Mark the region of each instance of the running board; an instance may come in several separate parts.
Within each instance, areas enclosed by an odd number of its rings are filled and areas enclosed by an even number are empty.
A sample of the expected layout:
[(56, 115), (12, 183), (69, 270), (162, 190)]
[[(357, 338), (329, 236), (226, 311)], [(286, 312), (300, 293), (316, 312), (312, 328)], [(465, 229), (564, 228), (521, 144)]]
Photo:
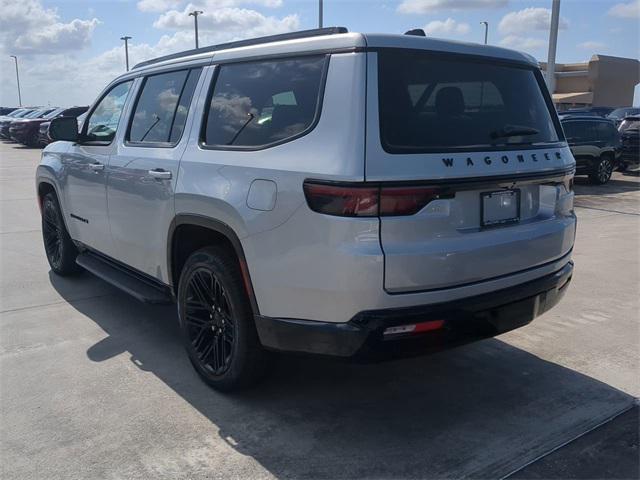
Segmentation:
[(159, 284), (156, 286), (154, 281), (132, 271), (108, 259), (90, 252), (86, 252), (78, 255), (76, 259), (76, 263), (83, 268), (96, 276), (145, 303), (158, 304), (163, 304), (172, 303), (173, 300), (168, 288)]

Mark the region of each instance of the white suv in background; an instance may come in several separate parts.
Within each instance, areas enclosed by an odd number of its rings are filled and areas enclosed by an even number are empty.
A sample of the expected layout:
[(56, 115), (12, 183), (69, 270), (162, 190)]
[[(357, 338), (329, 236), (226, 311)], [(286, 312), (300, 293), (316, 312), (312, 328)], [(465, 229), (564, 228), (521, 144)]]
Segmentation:
[(233, 389), (252, 383), (266, 368), (271, 351), (299, 352), (345, 357), (396, 356), (432, 351), (501, 333), (526, 324), (559, 301), (571, 278), (575, 226), (572, 185), (575, 165), (536, 61), (527, 55), (497, 47), (451, 42), (409, 35), (368, 35), (331, 27), (203, 48), (144, 62), (110, 83), (89, 111), (80, 132), (75, 119), (55, 119), (49, 133), (57, 141), (45, 149), (35, 178), (42, 211), (45, 250), (53, 271), (63, 276), (84, 268), (146, 302), (176, 302), (185, 345), (193, 365), (204, 380), (218, 389)]

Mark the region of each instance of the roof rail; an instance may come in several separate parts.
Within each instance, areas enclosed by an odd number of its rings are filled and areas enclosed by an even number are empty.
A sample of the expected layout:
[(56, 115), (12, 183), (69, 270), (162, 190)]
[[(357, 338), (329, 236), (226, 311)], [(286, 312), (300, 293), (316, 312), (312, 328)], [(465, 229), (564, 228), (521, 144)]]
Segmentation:
[(340, 34), (348, 33), (348, 29), (344, 27), (328, 27), (324, 28), (312, 29), (273, 35), (244, 40), (236, 41), (184, 51), (160, 57), (139, 63), (133, 66), (132, 70), (165, 61), (197, 54), (212, 52), (222, 50), (282, 41), (306, 38), (318, 36)]

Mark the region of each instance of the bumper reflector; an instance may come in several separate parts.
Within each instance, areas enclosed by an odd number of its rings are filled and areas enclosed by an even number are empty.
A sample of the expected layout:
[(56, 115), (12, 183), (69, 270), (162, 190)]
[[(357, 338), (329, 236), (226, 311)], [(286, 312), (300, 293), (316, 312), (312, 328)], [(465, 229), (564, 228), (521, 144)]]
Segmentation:
[(420, 322), (422, 323), (404, 325), (391, 327), (386, 328), (383, 333), (386, 336), (390, 335), (409, 334), (422, 333), (434, 330), (441, 329), (444, 325), (444, 320), (432, 320), (434, 321)]

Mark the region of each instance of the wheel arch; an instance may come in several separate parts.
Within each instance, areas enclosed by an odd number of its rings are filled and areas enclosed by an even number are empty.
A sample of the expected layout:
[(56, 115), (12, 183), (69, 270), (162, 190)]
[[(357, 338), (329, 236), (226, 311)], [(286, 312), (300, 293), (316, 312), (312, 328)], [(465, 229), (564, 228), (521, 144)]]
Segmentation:
[[(248, 298), (254, 315), (258, 315), (259, 311), (243, 248), (239, 238), (233, 229), (228, 225), (218, 220), (195, 214), (179, 214), (171, 222), (167, 239), (167, 271), (169, 282), (175, 295), (177, 295), (178, 284), (181, 270), (189, 254), (198, 249), (209, 245), (221, 244), (229, 248), (235, 254)], [(204, 234), (201, 239), (194, 239), (185, 235), (190, 232), (194, 234), (194, 229), (196, 234)], [(186, 240), (191, 240), (187, 249), (182, 251), (179, 244)]]

